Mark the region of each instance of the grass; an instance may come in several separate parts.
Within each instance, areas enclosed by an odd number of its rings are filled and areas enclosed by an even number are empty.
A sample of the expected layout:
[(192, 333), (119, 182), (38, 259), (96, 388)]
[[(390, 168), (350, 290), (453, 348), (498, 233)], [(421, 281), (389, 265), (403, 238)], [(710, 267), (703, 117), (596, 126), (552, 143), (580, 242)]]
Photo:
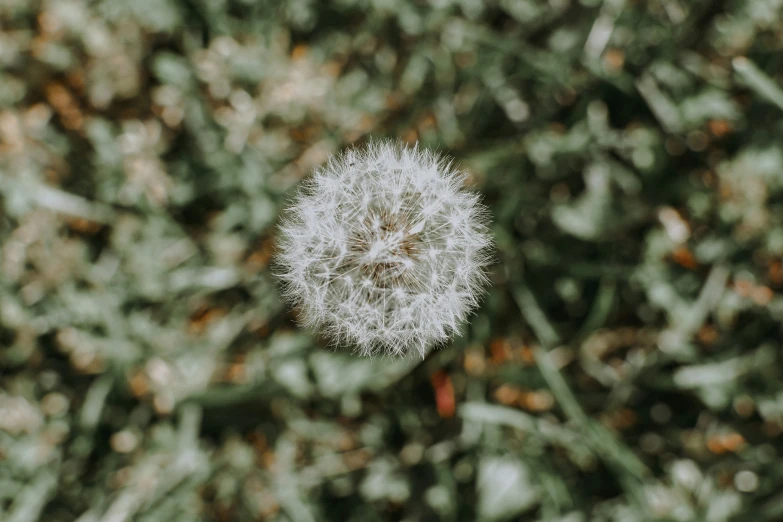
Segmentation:
[[(781, 519), (783, 404), (781, 345), (783, 302), (783, 151), (780, 143), (783, 73), (779, 59), (783, 9), (778, 0), (533, 1), (375, 1), (207, 2), (199, 0), (65, 2), (9, 0), (0, 7), (0, 521), (339, 521), (772, 521)], [(332, 154), (375, 137), (413, 141), (455, 156), (491, 210), (498, 249), (490, 293), (462, 336), (420, 361), (357, 358), (296, 326), (296, 314), (282, 306), (271, 267), (277, 217), (300, 181)]]

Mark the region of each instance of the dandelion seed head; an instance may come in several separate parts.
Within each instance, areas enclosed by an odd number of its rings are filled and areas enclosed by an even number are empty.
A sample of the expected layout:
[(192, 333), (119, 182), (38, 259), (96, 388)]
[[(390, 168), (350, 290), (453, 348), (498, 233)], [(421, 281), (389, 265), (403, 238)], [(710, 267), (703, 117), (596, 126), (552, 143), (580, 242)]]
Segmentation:
[(423, 356), (430, 347), (459, 333), (460, 325), (478, 304), (487, 280), (486, 271), (492, 243), (487, 227), (488, 215), (478, 196), (463, 187), (465, 177), (451, 162), (429, 151), (387, 142), (375, 142), (362, 149), (353, 149), (333, 158), (304, 183), (291, 206), (286, 210), (279, 234), (279, 249), (276, 260), (286, 299), (300, 310), (300, 319), (305, 325), (325, 332), (334, 342), (352, 344), (364, 355), (386, 354), (396, 356), (416, 353)]

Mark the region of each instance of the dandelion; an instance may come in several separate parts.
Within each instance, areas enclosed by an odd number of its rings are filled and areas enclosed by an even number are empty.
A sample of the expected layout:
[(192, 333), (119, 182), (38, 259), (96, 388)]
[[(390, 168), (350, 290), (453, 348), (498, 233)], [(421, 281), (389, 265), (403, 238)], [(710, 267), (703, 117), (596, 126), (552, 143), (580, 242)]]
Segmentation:
[(455, 169), (451, 161), (429, 151), (387, 142), (375, 142), (363, 149), (352, 149), (332, 159), (306, 182), (284, 216), (279, 235), (278, 274), (284, 286), (283, 297), (299, 309), (302, 324), (322, 331), (335, 342), (353, 345), (363, 355), (385, 354), (398, 356), (416, 353), (423, 357), (431, 346), (445, 341), (460, 331), (460, 326), (482, 297), (492, 241), (487, 228), (488, 215), (477, 194), (464, 190), (465, 173)]

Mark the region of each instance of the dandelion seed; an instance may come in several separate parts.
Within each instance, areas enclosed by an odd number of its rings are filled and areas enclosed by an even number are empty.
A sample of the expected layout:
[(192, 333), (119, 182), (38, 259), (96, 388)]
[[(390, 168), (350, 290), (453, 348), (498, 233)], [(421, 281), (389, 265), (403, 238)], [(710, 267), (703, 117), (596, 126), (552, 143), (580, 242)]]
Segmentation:
[(488, 214), (477, 195), (463, 189), (464, 174), (453, 167), (451, 162), (429, 151), (385, 142), (375, 142), (363, 149), (353, 149), (333, 158), (306, 182), (284, 216), (279, 235), (278, 274), (284, 285), (283, 297), (299, 308), (302, 324), (325, 332), (334, 342), (354, 345), (362, 355), (386, 354), (396, 356), (418, 353), (422, 358), (432, 345), (444, 342), (459, 332), (460, 326), (478, 303), (487, 280), (486, 272), (492, 241), (487, 228)]

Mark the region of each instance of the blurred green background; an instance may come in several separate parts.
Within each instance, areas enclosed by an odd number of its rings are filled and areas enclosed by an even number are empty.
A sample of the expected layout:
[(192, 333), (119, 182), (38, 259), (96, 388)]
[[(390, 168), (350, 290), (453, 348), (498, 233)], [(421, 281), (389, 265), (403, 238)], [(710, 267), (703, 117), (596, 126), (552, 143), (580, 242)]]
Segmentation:
[[(3, 522), (378, 521), (783, 521), (783, 331), (783, 0), (0, 0), (0, 518)], [(295, 316), (281, 305), (270, 267), (278, 214), (300, 180), (335, 152), (373, 137), (397, 138), (440, 150), (457, 159), (492, 210), (498, 250), (489, 294), (461, 337), (422, 360), (359, 359), (296, 327)]]

